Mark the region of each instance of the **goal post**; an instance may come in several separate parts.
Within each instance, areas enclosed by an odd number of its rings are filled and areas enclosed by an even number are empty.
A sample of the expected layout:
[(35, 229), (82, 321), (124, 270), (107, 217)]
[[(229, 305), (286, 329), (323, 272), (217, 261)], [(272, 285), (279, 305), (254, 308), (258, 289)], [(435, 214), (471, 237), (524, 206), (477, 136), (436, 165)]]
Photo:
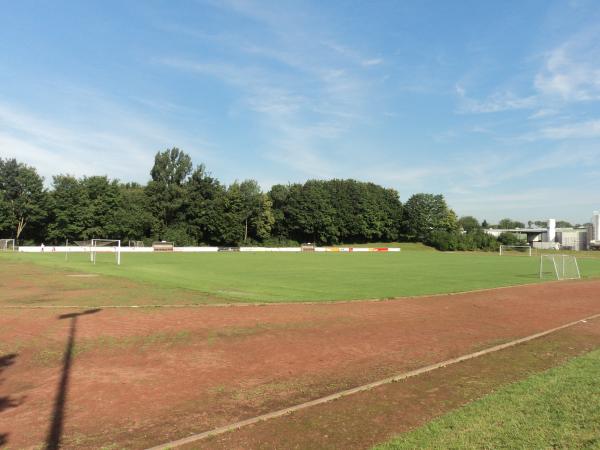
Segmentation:
[(94, 265), (96, 262), (98, 252), (104, 252), (101, 250), (97, 250), (100, 248), (105, 248), (112, 247), (116, 255), (116, 261), (117, 265), (121, 265), (121, 241), (117, 239), (91, 239), (90, 255), (91, 261)]
[(580, 279), (581, 275), (576, 256), (571, 255), (561, 254), (552, 255), (554, 254), (542, 254), (540, 257), (540, 266), (539, 275), (541, 280), (550, 274), (551, 277), (559, 280)]
[(504, 245), (500, 245), (499, 251), (499, 255), (501, 256), (509, 254), (509, 255), (513, 255), (532, 256), (532, 247), (528, 245), (506, 245), (502, 244)]
[(15, 250), (15, 240), (13, 239), (0, 239), (0, 252), (14, 252)]

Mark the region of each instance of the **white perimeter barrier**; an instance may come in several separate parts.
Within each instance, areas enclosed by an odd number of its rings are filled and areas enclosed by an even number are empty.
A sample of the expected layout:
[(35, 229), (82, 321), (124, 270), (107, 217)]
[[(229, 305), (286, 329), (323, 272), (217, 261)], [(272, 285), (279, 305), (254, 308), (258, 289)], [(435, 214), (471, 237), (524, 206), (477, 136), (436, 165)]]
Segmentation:
[[(42, 246), (18, 246), (18, 252), (34, 253), (38, 253), (42, 252), (47, 253), (51, 253), (55, 252), (60, 253), (88, 253), (92, 250), (90, 246), (45, 246), (42, 251)], [(122, 253), (144, 253), (153, 252), (153, 247), (121, 247), (120, 249)], [(101, 247), (99, 246), (94, 248), (97, 253), (112, 253), (116, 252), (117, 247), (113, 246), (105, 246)]]
[(321, 252), (398, 252), (402, 250), (399, 248), (390, 248), (386, 247), (384, 248), (364, 247), (316, 247), (314, 251)]
[(174, 247), (173, 250), (175, 252), (218, 252), (219, 247)]
[[(67, 252), (72, 253), (81, 253), (90, 252), (91, 248), (88, 246), (45, 246), (42, 250), (42, 246), (20, 246), (17, 251), (28, 253), (55, 253), (63, 253)], [(400, 252), (401, 248), (384, 248), (362, 247), (316, 247), (315, 252)], [(302, 252), (300, 247), (240, 247), (239, 252)], [(197, 253), (206, 252), (218, 252), (220, 247), (174, 247), (173, 252), (180, 252)], [(147, 253), (154, 252), (153, 247), (128, 247), (123, 246), (119, 249), (123, 253)], [(95, 247), (95, 251), (99, 253), (112, 253), (116, 252), (117, 247), (113, 246), (107, 246), (103, 247)]]
[(267, 247), (240, 247), (240, 252), (301, 252), (301, 247), (273, 247), (275, 248)]

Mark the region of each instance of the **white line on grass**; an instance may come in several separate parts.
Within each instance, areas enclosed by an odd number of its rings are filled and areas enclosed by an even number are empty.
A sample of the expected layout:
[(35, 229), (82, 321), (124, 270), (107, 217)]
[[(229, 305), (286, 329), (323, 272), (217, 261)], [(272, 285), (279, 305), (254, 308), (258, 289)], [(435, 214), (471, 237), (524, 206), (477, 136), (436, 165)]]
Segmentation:
[(146, 450), (161, 450), (180, 446), (192, 443), (211, 437), (239, 429), (243, 427), (279, 417), (307, 408), (329, 402), (343, 397), (370, 390), (380, 386), (400, 381), (442, 368), (447, 366), (495, 352), (527, 342), (550, 334), (600, 317), (599, 313), (548, 330), (479, 351), (454, 358), (390, 377), (336, 393), (310, 401), (234, 423), (150, 448)]

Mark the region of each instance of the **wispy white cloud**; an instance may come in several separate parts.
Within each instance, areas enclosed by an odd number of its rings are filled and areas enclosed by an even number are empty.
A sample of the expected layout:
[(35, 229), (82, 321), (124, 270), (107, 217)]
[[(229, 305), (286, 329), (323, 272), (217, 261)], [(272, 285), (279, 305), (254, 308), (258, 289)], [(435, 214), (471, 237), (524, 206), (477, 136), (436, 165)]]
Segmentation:
[(546, 118), (552, 116), (553, 116), (559, 113), (556, 109), (546, 108), (541, 108), (529, 116), (529, 119), (537, 119)]
[(459, 100), (459, 112), (466, 113), (492, 113), (506, 111), (538, 108), (538, 111), (529, 117), (538, 118), (556, 114), (558, 109), (574, 102), (600, 100), (600, 32), (597, 26), (583, 30), (567, 39), (561, 44), (543, 54), (542, 58), (543, 64), (530, 79), (530, 85), (521, 86), (522, 91), (528, 94), (521, 94), (505, 89), (498, 89), (482, 99), (476, 99), (468, 96), (466, 88), (460, 84), (455, 87), (455, 92)]
[(42, 115), (4, 102), (0, 104), (0, 148), (2, 157), (13, 157), (36, 167), (49, 183), (52, 175), (67, 173), (79, 176), (86, 175), (103, 174), (129, 181), (143, 181), (147, 180), (154, 153), (177, 144), (182, 145), (189, 145), (188, 151), (203, 151), (201, 144), (155, 122), (141, 117), (94, 94), (80, 94), (79, 101), (84, 101), (88, 107), (86, 119), (76, 119)]
[(534, 82), (536, 88), (542, 95), (559, 98), (565, 101), (583, 101), (600, 99), (600, 31), (596, 28), (581, 32), (547, 53), (545, 60), (544, 67), (536, 74)]
[(381, 58), (374, 58), (370, 59), (364, 60), (360, 63), (364, 66), (368, 66), (366, 67), (372, 66), (376, 66), (382, 64), (383, 64), (384, 60)]
[[(556, 140), (575, 139), (585, 139), (600, 138), (600, 119), (599, 119), (576, 123), (572, 123), (556, 126), (542, 128), (537, 135), (539, 138)], [(596, 150), (599, 155), (600, 151)]]
[[(369, 121), (370, 94), (376, 81), (369, 69), (384, 64), (383, 58), (365, 55), (333, 38), (331, 31), (320, 28), (318, 20), (312, 20), (309, 12), (302, 9), (282, 9), (275, 5), (265, 6), (246, 1), (228, 1), (213, 5), (259, 23), (263, 30), (282, 38), (265, 42), (239, 35), (232, 30), (228, 36), (219, 35), (219, 43), (226, 46), (227, 51), (240, 56), (236, 65), (214, 58), (204, 59), (168, 56), (155, 59), (158, 64), (212, 78), (235, 88), (238, 94), (233, 108), (250, 111), (255, 114), (253, 118), (260, 124), (266, 144), (262, 154), (267, 158), (304, 175), (315, 176), (336, 175), (328, 168), (337, 166), (332, 150), (332, 140), (341, 138), (358, 124)], [(189, 36), (194, 35), (188, 30), (184, 31)]]
[(479, 100), (469, 97), (465, 88), (457, 84), (455, 91), (460, 99), (459, 112), (464, 113), (491, 113), (534, 108), (538, 103), (538, 98), (534, 95), (521, 97), (510, 91), (500, 91), (495, 93), (483, 100)]

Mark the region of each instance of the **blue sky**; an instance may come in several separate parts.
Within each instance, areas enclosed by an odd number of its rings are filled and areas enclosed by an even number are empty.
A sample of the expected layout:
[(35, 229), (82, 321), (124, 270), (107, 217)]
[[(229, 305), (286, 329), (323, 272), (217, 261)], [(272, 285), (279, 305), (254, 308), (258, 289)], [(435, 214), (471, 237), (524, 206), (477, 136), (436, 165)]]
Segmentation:
[(146, 182), (155, 152), (177, 145), (224, 182), (254, 177), (266, 190), (271, 184), (303, 181), (310, 178), (355, 178), (397, 188), (404, 202), (414, 192), (443, 193), (456, 212), (494, 221), (506, 216), (523, 220), (553, 217), (584, 223), (600, 205), (600, 10), (597, 1), (435, 1), (350, 1), (307, 2), (226, 0), (222, 1), (34, 1), (5, 2), (0, 13), (0, 154), (36, 166), (49, 183), (52, 174), (104, 174), (127, 181)]

